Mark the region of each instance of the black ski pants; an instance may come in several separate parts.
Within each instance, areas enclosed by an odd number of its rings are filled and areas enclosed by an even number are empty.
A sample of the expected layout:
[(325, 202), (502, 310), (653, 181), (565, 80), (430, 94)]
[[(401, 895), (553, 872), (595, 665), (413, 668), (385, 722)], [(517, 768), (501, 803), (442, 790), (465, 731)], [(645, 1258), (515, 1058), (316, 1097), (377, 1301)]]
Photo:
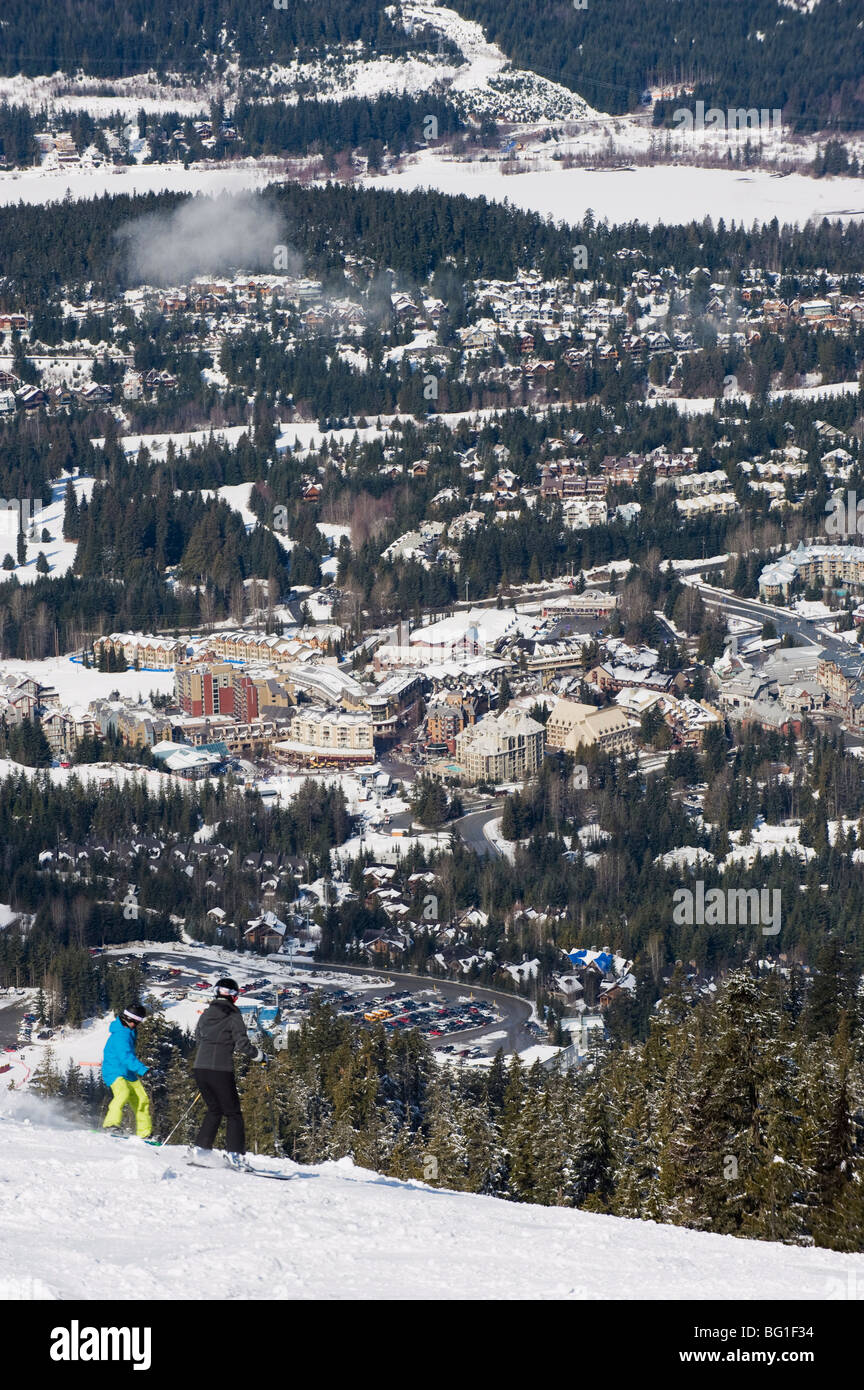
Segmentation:
[(245, 1153), (245, 1130), (240, 1101), (233, 1072), (196, 1068), (193, 1073), (199, 1090), (207, 1109), (195, 1142), (197, 1147), (212, 1150), (223, 1116), (226, 1121), (226, 1148), (228, 1152)]

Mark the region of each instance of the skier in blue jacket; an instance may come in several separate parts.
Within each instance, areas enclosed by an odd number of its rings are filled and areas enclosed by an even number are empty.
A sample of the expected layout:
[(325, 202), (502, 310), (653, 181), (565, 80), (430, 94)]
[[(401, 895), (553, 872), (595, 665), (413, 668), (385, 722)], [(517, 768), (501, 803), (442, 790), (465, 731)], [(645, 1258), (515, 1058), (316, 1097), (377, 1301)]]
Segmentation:
[(102, 1058), (102, 1079), (112, 1092), (112, 1099), (102, 1127), (118, 1135), (126, 1103), (130, 1104), (135, 1115), (137, 1136), (146, 1140), (152, 1133), (152, 1123), (149, 1098), (140, 1078), (150, 1070), (137, 1058), (135, 1050), (135, 1031), (146, 1016), (144, 1009), (137, 1005), (132, 1008), (126, 1008), (112, 1022)]

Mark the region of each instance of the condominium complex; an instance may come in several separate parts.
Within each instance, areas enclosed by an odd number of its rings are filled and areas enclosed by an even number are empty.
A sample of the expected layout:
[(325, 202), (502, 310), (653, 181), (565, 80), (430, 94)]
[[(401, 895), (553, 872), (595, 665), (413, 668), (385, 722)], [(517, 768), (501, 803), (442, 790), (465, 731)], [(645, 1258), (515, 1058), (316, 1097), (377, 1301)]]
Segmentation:
[(351, 712), (319, 706), (303, 706), (292, 720), (289, 731), (290, 737), (274, 745), (273, 752), (285, 760), (314, 763), (329, 762), (370, 762), (374, 760), (373, 719), (369, 713)]
[(849, 545), (827, 545), (815, 544), (807, 546), (801, 543), (796, 550), (763, 568), (759, 580), (760, 597), (768, 600), (787, 596), (791, 585), (797, 577), (806, 585), (816, 584), (830, 586), (836, 579), (854, 586), (864, 586), (864, 547)]
[(97, 637), (93, 642), (93, 651), (97, 660), (102, 652), (113, 651), (115, 657), (122, 654), (129, 666), (137, 664), (139, 668), (167, 670), (183, 660), (187, 644), (179, 640), (140, 633), (113, 633), (107, 636)]
[(456, 739), (456, 757), (466, 780), (473, 781), (506, 782), (521, 780), (537, 771), (543, 760), (546, 732), (541, 724), (518, 710), (507, 710), (498, 716), (488, 715), (478, 723), (464, 728)]
[(177, 700), (184, 712), (192, 716), (230, 715), (245, 723), (263, 716), (264, 712), (287, 711), (294, 704), (284, 679), (280, 679), (272, 670), (241, 669), (229, 662), (206, 662), (192, 665), (177, 666), (175, 670), (175, 689)]
[(547, 748), (574, 753), (580, 746), (591, 747), (596, 746), (611, 752), (632, 751), (636, 745), (635, 731), (624, 711), (616, 706), (602, 708), (563, 699), (557, 702), (550, 715), (546, 727)]

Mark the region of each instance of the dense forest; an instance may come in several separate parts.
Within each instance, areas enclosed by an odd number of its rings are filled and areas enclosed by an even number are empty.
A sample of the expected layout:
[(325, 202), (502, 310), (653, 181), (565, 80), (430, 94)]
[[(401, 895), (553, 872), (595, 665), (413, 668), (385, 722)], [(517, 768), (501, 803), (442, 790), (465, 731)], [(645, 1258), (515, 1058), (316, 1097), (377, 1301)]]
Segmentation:
[[(375, 99), (349, 97), (339, 101), (304, 100), (293, 104), (276, 100), (266, 104), (253, 100), (240, 100), (231, 116), (238, 136), (249, 154), (308, 154), (356, 150), (369, 152), (371, 168), (377, 167), (385, 145), (391, 155), (397, 155), (428, 140), (425, 130), (435, 129), (435, 138), (442, 138), (464, 127), (455, 106), (435, 95), (418, 97), (386, 94)], [(427, 126), (430, 116), (435, 122), (435, 127)]]
[(37, 157), (38, 150), (35, 139), (36, 123), (28, 108), (21, 105), (9, 105), (4, 101), (0, 106), (0, 166), (4, 163), (13, 166), (34, 163)]
[(313, 55), (327, 46), (358, 43), (384, 51), (405, 52), (417, 47), (420, 41), (392, 23), (381, 0), (334, 0), (322, 9), (301, 0), (286, 0), (250, 8), (239, 0), (185, 0), (181, 4), (144, 0), (61, 0), (57, 3), (31, 5), (11, 0), (4, 7), (1, 64), (3, 74), (83, 73), (107, 79), (150, 70), (199, 74), (235, 55), (245, 67), (258, 67)]

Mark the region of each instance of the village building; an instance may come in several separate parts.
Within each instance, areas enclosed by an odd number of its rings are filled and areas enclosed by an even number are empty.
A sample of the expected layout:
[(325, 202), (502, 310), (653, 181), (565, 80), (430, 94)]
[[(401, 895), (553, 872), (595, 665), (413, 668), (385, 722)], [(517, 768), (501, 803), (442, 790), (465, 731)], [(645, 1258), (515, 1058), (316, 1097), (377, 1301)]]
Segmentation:
[(456, 757), (466, 780), (501, 783), (523, 780), (537, 771), (542, 763), (545, 744), (545, 731), (543, 725), (520, 711), (507, 709), (500, 715), (488, 715), (479, 722), (464, 728), (456, 738)]
[(601, 708), (568, 700), (559, 700), (553, 708), (546, 725), (546, 740), (548, 749), (574, 753), (580, 746), (597, 747), (609, 752), (630, 752), (636, 748), (635, 730), (624, 711), (615, 705)]

